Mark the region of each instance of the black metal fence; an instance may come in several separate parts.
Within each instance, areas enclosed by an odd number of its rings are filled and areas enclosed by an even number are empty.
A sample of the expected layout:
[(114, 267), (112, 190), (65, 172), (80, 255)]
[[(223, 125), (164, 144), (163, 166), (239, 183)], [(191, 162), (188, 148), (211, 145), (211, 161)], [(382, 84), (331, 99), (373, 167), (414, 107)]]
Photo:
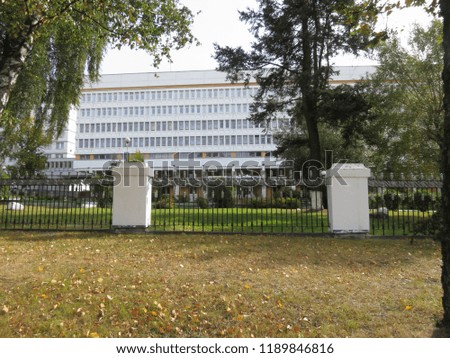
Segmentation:
[(323, 188), (311, 190), (292, 179), (284, 177), (275, 177), (263, 178), (258, 176), (248, 177), (212, 177), (190, 178), (186, 179), (162, 177), (153, 179), (153, 193), (152, 224), (149, 230), (157, 231), (188, 232), (267, 233), (324, 233), (328, 231), (328, 220), (327, 211), (323, 202)]
[[(328, 219), (327, 202), (324, 187), (310, 188), (300, 181), (281, 177), (257, 177), (208, 177), (183, 179), (179, 178), (157, 177), (153, 179), (151, 225), (148, 230), (154, 232), (202, 232), (227, 233), (328, 233)], [(0, 229), (73, 230), (106, 230), (112, 227), (112, 178), (72, 177), (38, 179), (0, 179)], [(439, 230), (440, 220), (439, 212), (442, 183), (440, 179), (413, 178), (409, 180), (399, 179), (370, 178), (369, 185), (370, 235), (401, 236), (434, 235)]]
[(102, 230), (111, 228), (112, 206), (112, 182), (107, 179), (85, 177), (65, 178), (29, 179), (0, 179), (0, 229), (88, 230)]
[(395, 180), (392, 176), (387, 180), (382, 177), (369, 179), (369, 198), (370, 218), (371, 228), (370, 232), (372, 235), (395, 236), (409, 236), (424, 235), (428, 236), (436, 234), (440, 227), (440, 213), (442, 180), (433, 178), (427, 179), (422, 177), (416, 178)]

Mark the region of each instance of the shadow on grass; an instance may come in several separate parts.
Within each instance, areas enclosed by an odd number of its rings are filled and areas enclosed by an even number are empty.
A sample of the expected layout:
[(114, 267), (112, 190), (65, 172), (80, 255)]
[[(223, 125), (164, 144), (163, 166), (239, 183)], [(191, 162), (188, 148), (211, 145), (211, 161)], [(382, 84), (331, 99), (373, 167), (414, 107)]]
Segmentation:
[(56, 239), (60, 240), (69, 239), (86, 239), (94, 237), (100, 238), (111, 233), (104, 231), (95, 232), (89, 231), (84, 232), (82, 231), (73, 232), (57, 231), (42, 231), (40, 230), (32, 231), (4, 230), (0, 230), (0, 237), (3, 235), (7, 236), (8, 241), (34, 242), (45, 241), (51, 241)]
[(444, 324), (443, 320), (439, 320), (436, 324), (436, 325), (433, 331), (432, 338), (450, 338), (450, 327), (447, 323), (447, 325)]

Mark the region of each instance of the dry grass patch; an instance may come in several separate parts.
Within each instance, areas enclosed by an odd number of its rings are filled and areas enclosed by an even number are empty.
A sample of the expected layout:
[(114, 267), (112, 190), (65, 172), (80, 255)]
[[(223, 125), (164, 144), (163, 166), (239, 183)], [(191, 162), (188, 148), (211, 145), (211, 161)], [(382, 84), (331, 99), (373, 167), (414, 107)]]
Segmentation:
[(86, 233), (42, 233), (2, 232), (0, 238), (0, 337), (302, 337), (431, 337), (436, 320), (441, 317), (440, 256), (439, 245), (431, 240), (415, 241), (412, 246), (408, 240), (395, 240), (311, 238), (278, 236), (144, 235), (117, 235)]

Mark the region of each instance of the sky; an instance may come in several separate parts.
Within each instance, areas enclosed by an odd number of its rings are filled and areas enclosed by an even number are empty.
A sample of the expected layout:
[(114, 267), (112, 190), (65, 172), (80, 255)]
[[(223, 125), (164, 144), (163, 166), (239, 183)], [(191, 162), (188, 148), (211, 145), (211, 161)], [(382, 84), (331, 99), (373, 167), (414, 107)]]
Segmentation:
[[(213, 57), (213, 44), (217, 43), (223, 46), (241, 46), (248, 49), (253, 38), (249, 32), (247, 26), (239, 20), (238, 10), (244, 10), (248, 7), (255, 8), (257, 4), (256, 0), (181, 0), (179, 1), (191, 9), (193, 13), (201, 12), (195, 18), (192, 31), (201, 44), (200, 46), (191, 46), (178, 51), (172, 51), (172, 63), (165, 61), (156, 69), (151, 65), (152, 61), (151, 57), (143, 51), (138, 51), (125, 48), (118, 50), (109, 50), (106, 54), (101, 67), (101, 74), (129, 73), (163, 71), (205, 70), (217, 68), (217, 64)], [(406, 9), (384, 18), (380, 22), (379, 27), (395, 28), (406, 36), (413, 23), (425, 25), (429, 22), (429, 18), (421, 9)], [(377, 62), (363, 57), (356, 58), (349, 56), (337, 56), (334, 60), (334, 65), (340, 66), (351, 65), (371, 65)]]

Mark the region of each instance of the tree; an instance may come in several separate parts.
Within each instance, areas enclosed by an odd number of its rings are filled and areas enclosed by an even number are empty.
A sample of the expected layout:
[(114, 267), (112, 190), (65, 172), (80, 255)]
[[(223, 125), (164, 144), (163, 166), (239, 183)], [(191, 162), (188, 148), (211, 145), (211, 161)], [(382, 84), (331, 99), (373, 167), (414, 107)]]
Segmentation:
[(219, 64), (218, 70), (227, 72), (228, 78), (233, 81), (243, 80), (248, 83), (253, 75), (259, 86), (252, 109), (250, 119), (260, 123), (267, 123), (272, 119), (283, 114), (290, 119), (290, 133), (297, 133), (295, 140), (297, 146), (307, 146), (309, 158), (320, 161), (322, 157), (322, 148), (320, 134), (320, 108), (324, 94), (329, 88), (329, 78), (334, 73), (331, 64), (331, 58), (339, 52), (357, 53), (372, 46), (380, 39), (384, 37), (384, 32), (374, 32), (374, 25), (381, 8), (378, 1), (332, 0), (258, 0), (259, 8), (255, 10), (248, 9), (240, 13), (241, 20), (249, 24), (251, 32), (255, 38), (250, 51), (246, 52), (241, 48), (222, 47), (215, 44), (215, 58)]
[(442, 150), (442, 168), (444, 177), (442, 193), (442, 204), (443, 226), (441, 237), (442, 267), (442, 273), (441, 278), (443, 289), (443, 298), (442, 300), (444, 311), (442, 322), (443, 326), (450, 329), (450, 3), (444, 0), (440, 0), (440, 9), (443, 20), (443, 38), (444, 58), (443, 73), (444, 111), (443, 141)]
[(439, 235), (441, 244), (442, 266), (441, 281), (443, 289), (442, 303), (444, 312), (443, 317), (440, 323), (445, 329), (450, 330), (450, 2), (446, 0), (434, 0), (430, 3), (425, 0), (405, 0), (406, 5), (424, 6), (429, 12), (439, 11), (443, 21), (442, 43), (443, 47), (443, 72), (442, 70), (444, 115), (442, 133), (441, 162), (441, 168), (443, 175), (442, 202), (441, 206), (442, 216), (442, 229)]
[(51, 1), (29, 0), (25, 1), (3, 0), (0, 4), (0, 127), (7, 133), (12, 133), (19, 126), (21, 120), (25, 120), (32, 115), (35, 119), (36, 126), (49, 135), (58, 136), (64, 128), (70, 107), (78, 104), (78, 99), (87, 73), (89, 80), (95, 80), (99, 73), (99, 68), (106, 46), (119, 47), (123, 45), (146, 50), (154, 56), (154, 65), (157, 66), (163, 58), (170, 58), (169, 51), (173, 48), (179, 48), (195, 41), (190, 31), (193, 16), (189, 9), (180, 5), (178, 0), (107, 0), (103, 1), (73, 0)]
[(443, 64), (442, 33), (442, 22), (438, 19), (434, 19), (428, 28), (423, 28), (418, 25), (414, 26), (409, 36), (408, 47), (403, 46), (396, 35), (390, 36), (388, 40), (377, 46), (376, 51), (379, 64), (375, 73), (368, 78), (366, 93), (372, 106), (371, 110), (376, 118), (365, 130), (368, 143), (370, 162), (379, 171), (410, 174), (420, 173), (438, 175), (440, 171), (440, 151), (443, 140), (442, 132), (444, 107), (443, 102), (442, 72)]
[(47, 136), (36, 126), (32, 117), (27, 117), (29, 119), (20, 121), (20, 128), (19, 128), (8, 136), (5, 140), (9, 145), (15, 145), (15, 150), (9, 152), (9, 158), (16, 161), (14, 166), (9, 166), (8, 170), (12, 178), (32, 178), (41, 175), (41, 171), (45, 169), (47, 161), (47, 158), (43, 151), (43, 145), (50, 144), (46, 138)]

